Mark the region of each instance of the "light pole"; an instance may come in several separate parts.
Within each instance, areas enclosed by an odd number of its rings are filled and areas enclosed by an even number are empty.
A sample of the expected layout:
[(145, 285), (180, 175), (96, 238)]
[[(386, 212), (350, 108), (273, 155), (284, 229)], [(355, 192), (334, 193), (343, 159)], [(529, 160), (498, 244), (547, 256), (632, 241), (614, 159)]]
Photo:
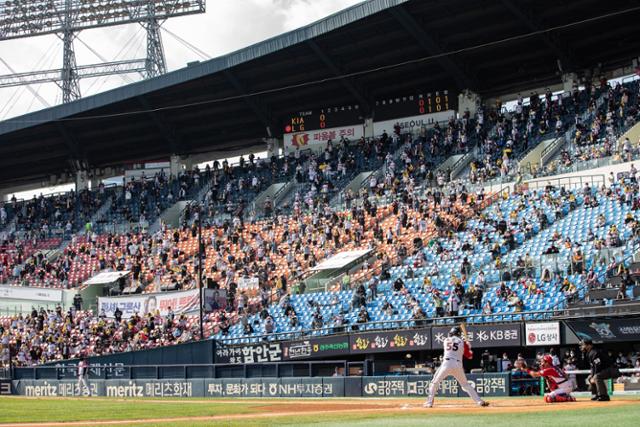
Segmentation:
[(202, 210), (198, 202), (196, 211), (198, 223), (198, 279), (199, 301), (199, 315), (200, 335), (200, 339), (203, 340), (204, 339), (203, 318), (203, 297), (202, 274), (203, 255), (202, 232)]

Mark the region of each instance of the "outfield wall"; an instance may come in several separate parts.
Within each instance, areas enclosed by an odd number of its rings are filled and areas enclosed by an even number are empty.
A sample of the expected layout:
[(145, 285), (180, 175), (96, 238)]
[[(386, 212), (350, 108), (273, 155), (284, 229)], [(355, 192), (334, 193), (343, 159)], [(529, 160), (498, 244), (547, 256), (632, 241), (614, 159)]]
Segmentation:
[[(206, 379), (170, 380), (90, 380), (89, 385), (92, 396), (101, 396), (119, 398), (142, 397), (212, 397), (375, 397), (397, 397), (426, 396), (431, 379), (430, 376), (335, 377), (289, 378)], [(77, 381), (61, 380), (13, 380), (11, 386), (11, 394), (38, 397), (81, 397)], [(510, 389), (510, 374), (492, 373), (490, 374), (469, 374), (467, 378), (481, 396), (508, 396)], [(441, 383), (439, 395), (450, 397), (467, 396), (453, 377), (449, 377)]]

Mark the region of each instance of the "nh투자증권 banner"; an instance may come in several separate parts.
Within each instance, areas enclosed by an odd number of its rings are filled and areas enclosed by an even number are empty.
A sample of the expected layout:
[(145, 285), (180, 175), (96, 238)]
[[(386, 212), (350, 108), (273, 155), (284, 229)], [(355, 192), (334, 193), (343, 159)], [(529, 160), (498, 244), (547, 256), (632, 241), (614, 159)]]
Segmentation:
[[(513, 324), (489, 325), (467, 325), (467, 338), (474, 348), (483, 348), (513, 346), (522, 346), (521, 334), (521, 323), (511, 323)], [(431, 332), (432, 334), (432, 349), (442, 349), (444, 340), (448, 334), (452, 326), (433, 327)]]
[(170, 309), (176, 314), (180, 314), (198, 310), (198, 289), (174, 292), (147, 294), (140, 294), (128, 296), (114, 297), (98, 297), (98, 310), (100, 314), (103, 310), (107, 317), (113, 318), (116, 308), (120, 309), (123, 319), (128, 319), (136, 313), (142, 316), (149, 312), (153, 313), (159, 309), (161, 315), (166, 315)]
[(640, 319), (637, 318), (633, 319), (608, 319), (565, 321), (574, 332), (579, 339), (589, 338), (594, 342), (598, 343), (607, 342), (640, 341)]
[(326, 147), (329, 140), (338, 144), (342, 137), (354, 142), (364, 136), (364, 129), (363, 124), (356, 124), (354, 125), (327, 129), (323, 129), (285, 134), (283, 137), (285, 153), (293, 152), (297, 149), (303, 150), (307, 149), (311, 149), (315, 151), (322, 150)]
[(405, 351), (427, 349), (431, 349), (431, 334), (430, 328), (422, 328), (424, 329), (385, 331), (358, 333), (350, 336), (350, 350), (352, 354), (369, 353), (395, 351)]

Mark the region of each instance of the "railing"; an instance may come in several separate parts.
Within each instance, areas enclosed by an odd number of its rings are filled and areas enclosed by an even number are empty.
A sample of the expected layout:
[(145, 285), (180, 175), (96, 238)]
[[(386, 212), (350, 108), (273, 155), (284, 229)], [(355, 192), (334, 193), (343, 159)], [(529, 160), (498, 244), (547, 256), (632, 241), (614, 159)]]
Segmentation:
[[(491, 324), (533, 320), (534, 321), (556, 319), (569, 319), (588, 318), (592, 316), (581, 316), (582, 308), (560, 308), (550, 310), (494, 313), (490, 314), (477, 314), (461, 316), (452, 316), (422, 319), (417, 320), (409, 318), (394, 320), (385, 320), (332, 326), (315, 329), (309, 328), (298, 331), (276, 332), (269, 334), (264, 334), (248, 336), (214, 338), (223, 344), (241, 344), (271, 341), (282, 341), (308, 338), (312, 336), (341, 335), (352, 333), (399, 329), (411, 329), (429, 326), (456, 325), (463, 322), (470, 323), (481, 323)], [(632, 306), (632, 311), (626, 312), (624, 316), (636, 315), (640, 314), (640, 301)]]
[(523, 185), (530, 190), (538, 189), (551, 185), (555, 187), (561, 187), (569, 189), (577, 189), (584, 188), (585, 184), (590, 184), (591, 188), (598, 188), (606, 183), (606, 179), (604, 174), (598, 174), (594, 175), (574, 176), (550, 178), (548, 179), (544, 178), (528, 181)]
[[(294, 371), (296, 377), (331, 376), (336, 368), (342, 369), (342, 372), (348, 372), (348, 367), (355, 363), (342, 360), (334, 361), (307, 361), (269, 362), (250, 364), (189, 364), (145, 365), (101, 364), (89, 365), (88, 372), (88, 379), (119, 379), (123, 380), (140, 379), (171, 379), (216, 378), (291, 377)], [(28, 367), (13, 367), (13, 377), (15, 379), (39, 379), (50, 380), (77, 379), (77, 366), (71, 363), (67, 365), (43, 365)], [(9, 368), (4, 368), (7, 372), (7, 378), (11, 378)], [(363, 365), (360, 361), (356, 365)]]
[(565, 133), (565, 135), (557, 138), (546, 147), (543, 150), (540, 156), (540, 163), (541, 167), (554, 155), (560, 147), (570, 142), (571, 138), (569, 135), (571, 133), (575, 134), (575, 126), (571, 126), (573, 127)]
[(99, 222), (96, 224), (94, 224), (94, 228), (98, 233), (102, 234), (106, 233), (119, 234), (125, 234), (131, 232), (140, 232), (148, 229), (150, 225), (146, 219), (145, 221), (127, 222)]
[[(36, 305), (28, 303), (22, 304), (16, 303), (11, 306), (7, 306), (0, 308), (0, 316), (9, 316), (14, 317), (20, 315), (25, 315), (29, 314), (34, 308), (40, 311), (40, 309), (51, 310), (55, 310), (56, 307), (60, 305), (60, 302), (56, 302), (46, 303), (40, 302)], [(43, 287), (34, 286), (28, 288), (35, 289), (41, 288), (46, 290), (53, 289), (61, 289), (57, 288)]]
[(477, 154), (476, 148), (467, 153), (463, 154), (461, 158), (460, 158), (451, 166), (451, 170), (450, 177), (447, 178), (450, 180), (452, 180), (459, 175), (467, 164), (471, 162), (471, 159), (475, 157)]
[(0, 379), (11, 379), (12, 377), (11, 373), (11, 369), (12, 368), (3, 366), (1, 367), (0, 368)]

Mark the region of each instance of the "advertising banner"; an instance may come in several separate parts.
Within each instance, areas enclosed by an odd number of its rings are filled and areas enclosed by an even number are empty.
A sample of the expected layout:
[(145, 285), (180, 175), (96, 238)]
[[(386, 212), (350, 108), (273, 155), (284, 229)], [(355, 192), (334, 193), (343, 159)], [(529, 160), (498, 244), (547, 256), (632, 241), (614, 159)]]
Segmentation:
[(206, 379), (204, 385), (205, 397), (327, 397), (335, 397), (344, 396), (344, 379), (339, 379), (316, 377), (309, 378), (252, 378)]
[(62, 302), (62, 291), (60, 290), (43, 288), (10, 286), (0, 286), (0, 298), (5, 299), (14, 299), (38, 301), (53, 302)]
[(131, 317), (136, 313), (142, 316), (150, 312), (154, 312), (158, 309), (162, 315), (166, 315), (170, 307), (175, 314), (180, 314), (198, 310), (199, 297), (197, 288), (192, 290), (151, 294), (140, 294), (118, 297), (98, 297), (98, 313), (104, 311), (107, 317), (114, 318), (113, 314), (118, 307), (121, 310), (123, 319), (127, 319)]
[[(150, 379), (103, 380), (88, 380), (88, 386), (90, 395), (116, 398), (161, 397), (181, 398), (200, 397), (343, 397), (359, 397), (426, 396), (432, 376), (388, 376), (386, 377), (337, 377), (227, 378), (171, 379), (162, 380)], [(34, 397), (80, 397), (89, 394), (81, 393), (76, 380), (14, 380), (5, 387), (5, 391), (11, 390), (12, 394)], [(507, 396), (510, 389), (510, 374), (469, 374), (468, 380), (481, 396)], [(454, 378), (450, 377), (441, 382), (438, 395), (452, 397), (467, 396)], [(347, 382), (358, 379), (358, 388), (346, 388)]]
[(12, 385), (11, 380), (0, 380), (0, 396), (9, 395), (13, 394), (12, 393)]
[(455, 117), (455, 111), (451, 110), (441, 112), (394, 119), (382, 121), (374, 121), (373, 124), (374, 136), (379, 137), (385, 130), (389, 136), (394, 131), (394, 127), (396, 124), (400, 125), (401, 130), (401, 134), (408, 133), (413, 133), (419, 131), (422, 127), (429, 128), (434, 126), (437, 121), (441, 124), (448, 122), (450, 118)]
[(422, 328), (424, 329), (371, 332), (350, 335), (350, 350), (352, 354), (383, 352), (394, 351), (406, 351), (426, 349), (431, 349), (431, 332), (429, 328)]
[[(431, 382), (432, 376), (410, 376), (406, 377), (392, 376), (387, 376), (383, 377), (363, 377), (362, 382), (363, 382), (362, 391), (364, 397), (424, 396), (428, 396), (428, 389)], [(467, 374), (467, 380), (476, 390), (480, 396), (508, 396), (510, 389), (510, 374)], [(455, 377), (449, 376), (439, 384), (438, 396), (447, 397), (458, 397), (467, 396), (466, 392), (463, 391)]]
[(579, 339), (590, 338), (595, 343), (613, 342), (636, 341), (640, 341), (640, 322), (636, 319), (598, 319), (600, 320), (582, 321), (568, 321), (566, 322), (575, 333)]
[(296, 360), (310, 358), (319, 358), (331, 356), (345, 355), (349, 355), (349, 336), (343, 335), (341, 336), (333, 336), (313, 338), (306, 340), (295, 341), (283, 343), (283, 360)]
[(350, 126), (338, 127), (327, 129), (323, 129), (285, 134), (283, 135), (285, 153), (293, 152), (297, 149), (303, 150), (307, 149), (311, 149), (315, 151), (324, 150), (329, 140), (337, 144), (343, 136), (351, 141), (356, 141), (364, 136), (364, 128), (362, 124), (357, 124)]
[[(204, 380), (200, 379), (180, 380), (137, 380), (88, 380), (90, 396), (101, 396), (121, 398), (142, 397), (204, 397)], [(16, 394), (34, 397), (79, 397), (87, 395), (86, 389), (84, 395), (80, 390), (76, 381), (44, 380), (17, 380), (13, 382)]]
[(278, 342), (277, 343), (253, 344), (234, 346), (217, 346), (215, 352), (215, 361), (219, 364), (247, 364), (269, 362), (279, 362), (283, 360), (283, 356), (282, 343)]
[(559, 322), (542, 322), (540, 323), (525, 323), (525, 330), (526, 346), (541, 346), (560, 345), (560, 326)]
[(209, 313), (216, 310), (225, 309), (227, 305), (227, 296), (226, 289), (203, 289), (203, 309), (205, 313)]
[[(514, 347), (521, 346), (522, 342), (521, 335), (521, 323), (512, 323), (514, 324), (490, 325), (467, 325), (468, 338), (473, 348), (506, 347)], [(451, 326), (445, 326), (441, 327), (433, 327), (431, 331), (432, 335), (432, 349), (442, 349), (444, 340), (447, 336)]]
[(237, 289), (241, 291), (244, 290), (257, 290), (259, 287), (259, 279), (256, 277), (241, 277), (237, 279)]

